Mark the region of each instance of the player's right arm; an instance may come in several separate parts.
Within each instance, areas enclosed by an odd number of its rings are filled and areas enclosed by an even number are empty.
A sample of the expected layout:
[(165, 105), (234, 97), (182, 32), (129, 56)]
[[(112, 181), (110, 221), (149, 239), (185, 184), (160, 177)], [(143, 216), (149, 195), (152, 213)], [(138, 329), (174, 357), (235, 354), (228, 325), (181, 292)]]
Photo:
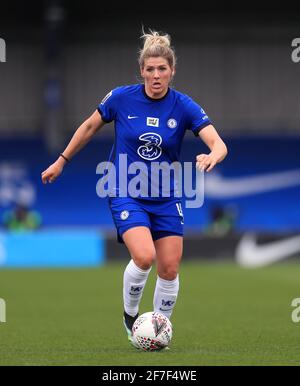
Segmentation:
[[(83, 122), (75, 132), (69, 143), (63, 152), (63, 155), (69, 160), (85, 146), (90, 140), (99, 130), (105, 123), (102, 118), (97, 109), (90, 117)], [(59, 156), (56, 161), (52, 164), (45, 170), (41, 174), (42, 181), (45, 185), (48, 181), (50, 183), (54, 182), (57, 177), (61, 174), (64, 167), (67, 161), (61, 156)]]

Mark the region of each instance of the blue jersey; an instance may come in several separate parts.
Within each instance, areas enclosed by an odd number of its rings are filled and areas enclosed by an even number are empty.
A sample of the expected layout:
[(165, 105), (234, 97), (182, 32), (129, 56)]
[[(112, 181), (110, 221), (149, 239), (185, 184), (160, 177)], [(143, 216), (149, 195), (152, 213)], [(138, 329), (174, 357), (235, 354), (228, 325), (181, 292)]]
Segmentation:
[[(159, 99), (150, 98), (146, 93), (142, 84), (118, 87), (107, 94), (99, 105), (98, 110), (104, 122), (114, 122), (115, 128), (115, 140), (109, 161), (114, 163), (116, 170), (116, 177), (115, 196), (120, 195), (122, 178), (126, 179), (127, 188), (131, 180), (138, 174), (136, 166), (141, 165), (140, 174), (147, 174), (148, 183), (145, 195), (141, 193), (141, 197), (153, 200), (160, 200), (166, 198), (161, 188), (161, 182), (151, 190), (151, 183), (153, 186), (151, 163), (165, 163), (169, 165), (180, 161), (180, 151), (183, 138), (186, 130), (191, 130), (197, 137), (200, 130), (211, 123), (204, 110), (188, 96), (170, 88), (165, 96)], [(174, 197), (176, 190), (176, 174), (170, 173), (170, 197)], [(129, 168), (131, 164), (136, 165), (130, 172)], [(132, 173), (135, 169), (136, 174)]]

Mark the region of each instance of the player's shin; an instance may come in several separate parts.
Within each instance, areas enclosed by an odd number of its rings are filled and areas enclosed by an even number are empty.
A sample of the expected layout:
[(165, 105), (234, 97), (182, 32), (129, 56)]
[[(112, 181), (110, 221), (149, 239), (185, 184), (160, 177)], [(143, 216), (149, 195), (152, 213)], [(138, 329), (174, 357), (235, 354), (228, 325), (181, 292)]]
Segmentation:
[(151, 268), (147, 270), (143, 270), (136, 265), (132, 259), (127, 266), (124, 272), (123, 281), (123, 293), (124, 309), (127, 314), (133, 317), (138, 313), (139, 305), (146, 282), (151, 269)]
[(175, 305), (178, 294), (179, 288), (179, 275), (173, 280), (167, 280), (163, 279), (158, 276), (157, 277), (156, 285), (154, 295), (153, 306), (154, 304), (154, 311), (159, 312), (170, 318)]

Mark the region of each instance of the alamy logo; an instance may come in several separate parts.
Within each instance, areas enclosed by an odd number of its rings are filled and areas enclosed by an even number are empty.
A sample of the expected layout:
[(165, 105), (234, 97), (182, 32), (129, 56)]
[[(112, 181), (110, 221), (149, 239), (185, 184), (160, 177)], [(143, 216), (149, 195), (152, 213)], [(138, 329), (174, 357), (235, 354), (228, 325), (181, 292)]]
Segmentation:
[(291, 58), (294, 63), (296, 63), (300, 62), (300, 38), (294, 38), (291, 45), (293, 46), (291, 47), (297, 47), (292, 51)]
[(300, 298), (294, 298), (292, 301), (291, 306), (295, 308), (292, 313), (291, 316), (293, 322), (295, 323), (299, 323), (300, 321)]
[(0, 38), (0, 62), (6, 62), (6, 44), (4, 39)]
[(6, 321), (6, 304), (4, 299), (0, 298), (0, 323), (5, 323)]
[[(160, 146), (162, 139), (158, 134), (152, 133), (146, 133), (138, 138), (146, 143), (138, 148), (138, 154), (143, 158), (152, 161), (147, 163), (139, 161), (128, 163), (128, 158), (127, 154), (119, 154), (117, 162), (120, 167), (119, 173), (117, 173), (115, 164), (109, 161), (104, 161), (98, 164), (96, 170), (96, 174), (102, 174), (96, 185), (97, 196), (103, 198), (108, 197), (170, 197), (172, 193), (176, 197), (185, 197), (185, 208), (198, 208), (202, 206), (204, 201), (204, 173), (197, 169), (192, 162), (185, 162), (182, 164), (176, 160), (170, 164), (165, 161), (160, 162), (152, 160), (159, 157), (162, 152)], [(183, 219), (183, 215), (181, 205), (176, 205), (178, 213)], [(172, 175), (174, 179), (174, 183), (172, 183)]]

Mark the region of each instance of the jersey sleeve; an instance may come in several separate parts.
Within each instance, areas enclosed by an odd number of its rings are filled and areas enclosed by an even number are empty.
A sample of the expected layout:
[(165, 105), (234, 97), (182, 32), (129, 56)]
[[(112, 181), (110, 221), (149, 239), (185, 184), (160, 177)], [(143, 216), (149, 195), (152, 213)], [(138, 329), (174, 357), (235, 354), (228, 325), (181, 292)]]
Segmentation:
[(186, 104), (187, 120), (188, 127), (186, 128), (192, 131), (196, 137), (199, 135), (200, 130), (212, 123), (210, 119), (202, 107), (195, 102), (190, 98), (189, 98)]
[(122, 87), (118, 87), (118, 88), (111, 90), (102, 100), (98, 106), (97, 109), (101, 116), (103, 121), (107, 123), (111, 122), (111, 121), (115, 120), (116, 117), (119, 104), (118, 101), (120, 97), (120, 95), (122, 91)]

